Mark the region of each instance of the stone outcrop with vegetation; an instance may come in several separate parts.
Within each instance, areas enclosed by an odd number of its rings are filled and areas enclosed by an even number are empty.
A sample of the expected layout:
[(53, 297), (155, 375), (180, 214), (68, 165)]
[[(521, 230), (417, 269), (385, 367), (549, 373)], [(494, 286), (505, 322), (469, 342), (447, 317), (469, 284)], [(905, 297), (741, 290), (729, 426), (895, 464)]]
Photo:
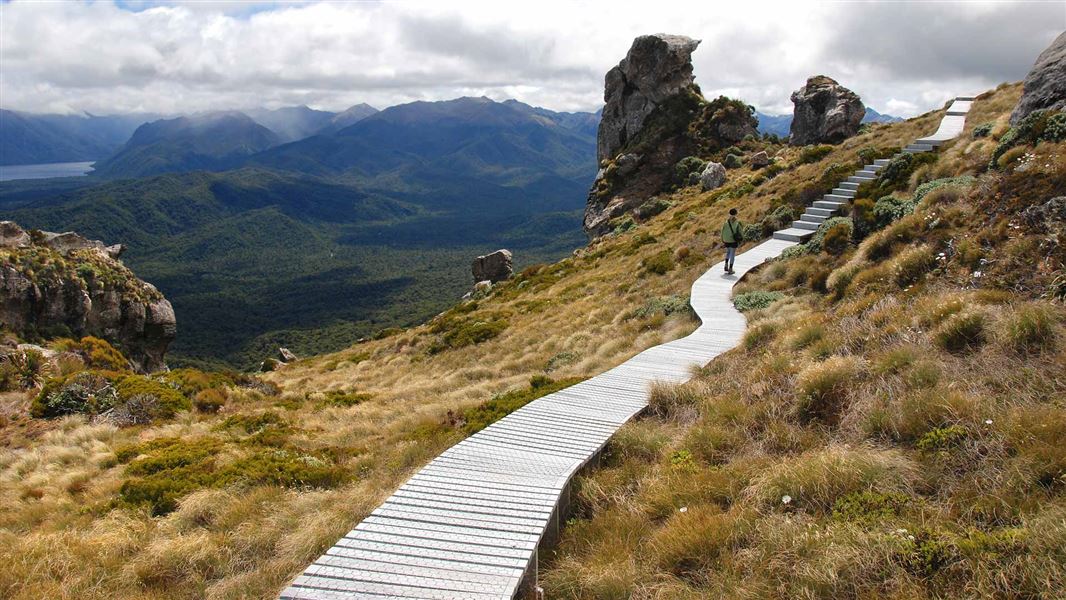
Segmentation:
[(1066, 109), (1066, 32), (1062, 32), (1038, 57), (1023, 83), (1023, 93), (1011, 116), (1011, 125), (1017, 125), (1034, 111), (1043, 110), (1061, 111)]
[(791, 99), (794, 105), (794, 115), (792, 120), (789, 140), (792, 145), (804, 145), (830, 143), (836, 144), (858, 133), (866, 109), (858, 95), (827, 76), (819, 75), (809, 78), (804, 86), (792, 94)]
[(625, 59), (607, 74), (605, 84), (605, 106), (599, 129), (598, 152), (600, 167), (587, 200), (583, 226), (591, 237), (602, 236), (654, 212), (654, 195), (686, 183), (689, 176), (700, 177), (696, 169), (712, 159), (726, 161), (726, 148), (757, 136), (754, 109), (742, 102), (723, 97), (710, 102), (704, 99), (692, 75), (691, 54), (699, 42), (683, 36), (658, 34), (636, 38)]
[(70, 232), (60, 234), (38, 231), (25, 231), (12, 221), (0, 222), (0, 322), (6, 330), (26, 339), (93, 336), (105, 339), (119, 347), (139, 371), (150, 372), (165, 368), (165, 353), (176, 332), (176, 319), (171, 305), (155, 287), (139, 279), (117, 259), (122, 250), (121, 245), (109, 246)]

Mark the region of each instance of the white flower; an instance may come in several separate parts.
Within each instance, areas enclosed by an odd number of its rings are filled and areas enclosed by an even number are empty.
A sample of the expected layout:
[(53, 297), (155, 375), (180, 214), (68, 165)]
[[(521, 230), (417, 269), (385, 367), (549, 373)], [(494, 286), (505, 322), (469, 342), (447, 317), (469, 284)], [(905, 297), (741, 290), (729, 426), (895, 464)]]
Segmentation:
[(982, 277), (983, 273), (980, 271), (974, 271), (972, 275), (974, 279), (975, 278), (979, 278)]
[(783, 504), (787, 505), (791, 503), (792, 499), (792, 497), (788, 495), (783, 495), (781, 500)]
[(688, 511), (687, 507), (681, 507), (680, 509), (679, 507), (679, 512), (684, 513)]
[(991, 419), (987, 419), (983, 422), (987, 425), (991, 425), (993, 424), (993, 420)]

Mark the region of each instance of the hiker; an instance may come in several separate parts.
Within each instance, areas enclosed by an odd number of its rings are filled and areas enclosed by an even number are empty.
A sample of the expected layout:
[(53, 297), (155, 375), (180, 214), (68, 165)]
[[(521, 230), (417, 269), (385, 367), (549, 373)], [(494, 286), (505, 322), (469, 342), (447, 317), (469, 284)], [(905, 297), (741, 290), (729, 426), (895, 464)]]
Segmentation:
[(736, 249), (742, 239), (743, 224), (737, 218), (737, 209), (733, 208), (729, 212), (729, 216), (722, 229), (721, 236), (726, 248), (725, 273), (730, 274), (734, 273), (733, 267), (736, 254)]

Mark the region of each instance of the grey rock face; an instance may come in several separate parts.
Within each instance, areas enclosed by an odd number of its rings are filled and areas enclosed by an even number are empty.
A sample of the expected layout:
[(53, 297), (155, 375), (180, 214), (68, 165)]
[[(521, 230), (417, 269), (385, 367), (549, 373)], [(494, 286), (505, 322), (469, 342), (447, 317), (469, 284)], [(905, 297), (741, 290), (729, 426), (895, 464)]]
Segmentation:
[[(77, 337), (90, 335), (106, 339), (117, 346), (138, 370), (149, 372), (165, 368), (165, 353), (176, 334), (176, 319), (172, 306), (155, 287), (137, 278), (124, 266), (112, 258), (102, 243), (89, 241), (75, 234), (46, 234), (41, 245), (67, 258), (68, 268), (44, 275), (25, 270), (16, 262), (0, 265), (0, 324), (17, 333), (43, 332), (64, 328)], [(0, 224), (0, 233), (4, 240), (22, 240), (15, 230), (17, 224)], [(33, 247), (34, 241), (28, 241), (6, 246), (14, 249)], [(70, 254), (75, 250), (96, 250), (99, 255)], [(91, 267), (84, 274), (77, 269), (83, 261)], [(95, 274), (100, 270), (107, 272), (102, 278)]]
[(26, 247), (30, 245), (31, 241), (30, 235), (15, 223), (11, 221), (0, 221), (0, 247), (13, 248)]
[(791, 126), (790, 145), (804, 145), (822, 143), (839, 143), (858, 132), (862, 119), (865, 114), (865, 107), (858, 95), (826, 76), (815, 76), (808, 79), (805, 86), (791, 95), (791, 99), (794, 104), (794, 115)]
[(750, 159), (750, 165), (754, 168), (759, 168), (764, 167), (769, 165), (770, 161), (768, 155), (766, 151), (761, 151), (752, 155)]
[(707, 164), (700, 176), (701, 187), (705, 191), (715, 189), (723, 185), (726, 179), (726, 170), (723, 164), (711, 161)]
[(663, 101), (693, 84), (691, 54), (701, 42), (684, 36), (663, 34), (641, 36), (635, 39), (626, 57), (606, 74), (605, 81), (604, 108), (597, 138), (599, 159), (614, 158), (621, 148), (640, 131), (646, 117)]
[(475, 282), (489, 281), (494, 283), (505, 280), (510, 278), (513, 272), (512, 267), (512, 254), (509, 250), (501, 249), (492, 253), (477, 257), (472, 264), (472, 274)]
[(1031, 70), (1025, 78), (1023, 84), (1023, 94), (1012, 113), (1010, 121), (1013, 126), (1034, 111), (1043, 109), (1058, 110), (1066, 110), (1066, 32), (1063, 32), (1040, 54)]

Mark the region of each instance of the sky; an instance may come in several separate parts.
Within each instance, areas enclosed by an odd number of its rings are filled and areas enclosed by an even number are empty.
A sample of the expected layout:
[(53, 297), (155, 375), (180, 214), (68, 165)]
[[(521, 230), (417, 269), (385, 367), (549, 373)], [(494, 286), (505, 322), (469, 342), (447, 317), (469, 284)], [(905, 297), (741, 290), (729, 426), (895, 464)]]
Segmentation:
[(703, 41), (693, 56), (696, 80), (708, 98), (723, 94), (742, 99), (769, 114), (792, 113), (789, 97), (811, 75), (827, 74), (860, 95), (868, 107), (905, 118), (941, 106), (947, 99), (1023, 79), (1037, 56), (1066, 26), (1066, 0), (1051, 2), (708, 2), (476, 1), (318, 2), (296, 3), (241, 2), (67, 1), (16, 0), (0, 4), (0, 107), (31, 112), (110, 114), (136, 112), (169, 114), (296, 105), (336, 111), (364, 101), (379, 108), (412, 101), (477, 96), (521, 101), (560, 111), (594, 111), (603, 105), (603, 75), (623, 57), (636, 35), (661, 32), (687, 35)]

